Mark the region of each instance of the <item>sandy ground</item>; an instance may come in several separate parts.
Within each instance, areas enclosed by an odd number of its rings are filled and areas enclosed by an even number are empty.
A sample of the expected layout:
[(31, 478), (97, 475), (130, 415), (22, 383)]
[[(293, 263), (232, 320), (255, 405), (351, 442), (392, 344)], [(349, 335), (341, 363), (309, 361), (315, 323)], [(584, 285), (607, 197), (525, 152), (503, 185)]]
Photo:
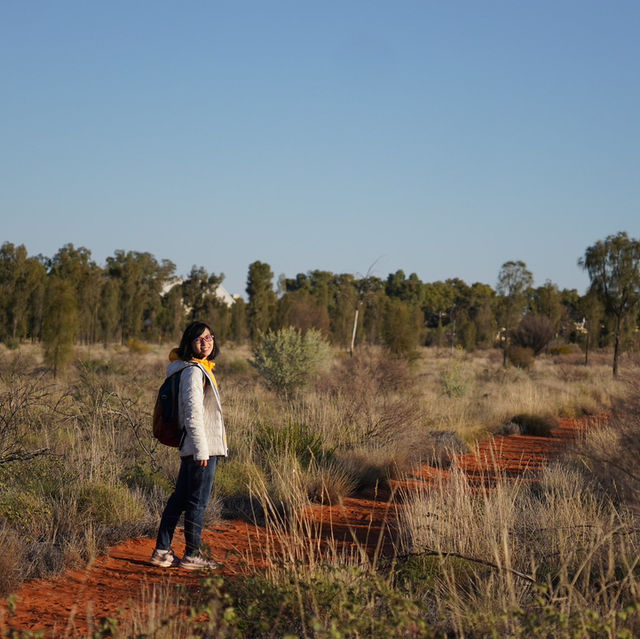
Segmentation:
[[(174, 586), (198, 589), (201, 576), (176, 568), (157, 568), (147, 563), (155, 544), (153, 539), (139, 538), (130, 540), (109, 549), (108, 553), (84, 569), (68, 571), (54, 578), (26, 583), (17, 592), (17, 611), (9, 619), (6, 614), (6, 602), (0, 602), (0, 629), (42, 631), (45, 637), (84, 637), (95, 621), (105, 617), (120, 619), (133, 613), (158, 592), (171, 592)], [(395, 482), (391, 491), (362, 494), (333, 506), (313, 505), (308, 512), (310, 542), (320, 549), (330, 545), (344, 552), (360, 552), (363, 548), (371, 555), (392, 553), (396, 510), (402, 502), (394, 497), (425, 482), (432, 482), (449, 471), (424, 466), (404, 482)], [(587, 425), (587, 420), (561, 419), (559, 428), (548, 438), (515, 435), (494, 437), (481, 443), (475, 451), (457, 458), (455, 464), (475, 482), (489, 485), (499, 477), (515, 477), (540, 468), (565, 448), (568, 442), (577, 438)], [(230, 575), (246, 573), (256, 568), (264, 568), (280, 554), (265, 528), (241, 521), (218, 521), (203, 532), (203, 539), (214, 559), (223, 565), (222, 572)], [(180, 555), (183, 551), (182, 530), (177, 530), (174, 548)]]

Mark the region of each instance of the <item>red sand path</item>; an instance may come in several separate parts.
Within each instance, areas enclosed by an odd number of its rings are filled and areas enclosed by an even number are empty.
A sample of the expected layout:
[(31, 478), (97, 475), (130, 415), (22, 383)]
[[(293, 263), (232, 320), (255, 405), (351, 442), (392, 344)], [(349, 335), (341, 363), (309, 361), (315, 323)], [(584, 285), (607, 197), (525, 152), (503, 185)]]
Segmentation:
[[(26, 583), (17, 592), (17, 612), (12, 618), (1, 620), (6, 608), (0, 601), (0, 631), (4, 628), (44, 632), (46, 637), (84, 637), (95, 621), (103, 617), (123, 618), (129, 611), (137, 609), (136, 602), (149, 601), (149, 593), (155, 588), (181, 585), (197, 589), (200, 576), (180, 569), (155, 568), (147, 563), (154, 546), (154, 539), (140, 538), (130, 540), (109, 549), (108, 554), (98, 559), (85, 569), (67, 571), (54, 578)], [(358, 552), (358, 547), (384, 554), (393, 551), (393, 527), (395, 512), (387, 492), (344, 499), (342, 505), (328, 506), (315, 505), (310, 508), (311, 535), (319, 548), (330, 545), (347, 552)], [(583, 419), (561, 419), (559, 427), (547, 438), (515, 435), (494, 437), (480, 443), (475, 452), (457, 457), (456, 466), (465, 472), (471, 480), (489, 484), (499, 477), (518, 476), (540, 468), (565, 448), (568, 441), (577, 439), (589, 422)], [(263, 528), (240, 521), (220, 521), (203, 532), (203, 538), (216, 560), (224, 564), (223, 572), (232, 575), (267, 566), (269, 559), (279, 554), (273, 550), (273, 541)], [(447, 472), (426, 466), (406, 482), (397, 482), (397, 487), (404, 488), (427, 481)], [(180, 529), (176, 535), (175, 551), (182, 553)]]

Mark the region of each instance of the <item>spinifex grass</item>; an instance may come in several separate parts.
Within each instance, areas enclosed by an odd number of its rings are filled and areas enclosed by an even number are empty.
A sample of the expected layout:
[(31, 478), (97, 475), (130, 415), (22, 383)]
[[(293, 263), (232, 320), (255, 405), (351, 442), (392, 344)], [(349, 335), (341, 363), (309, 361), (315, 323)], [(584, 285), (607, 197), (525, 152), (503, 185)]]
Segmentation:
[[(542, 631), (550, 633), (561, 618), (579, 634), (558, 634), (557, 636), (581, 636), (579, 632), (588, 633), (595, 619), (614, 628), (638, 628), (639, 617), (635, 616), (630, 626), (618, 614), (640, 601), (638, 561), (640, 556), (640, 534), (635, 518), (623, 508), (616, 507), (606, 495), (599, 493), (585, 476), (564, 466), (554, 466), (544, 470), (538, 481), (499, 481), (491, 490), (472, 486), (462, 473), (454, 472), (438, 486), (424, 488), (401, 513), (405, 557), (431, 558), (427, 568), (435, 574), (423, 596), (433, 600), (440, 614), (450, 619), (455, 631), (469, 637), (489, 631), (524, 637), (524, 625), (536, 618)], [(540, 597), (549, 608), (546, 612), (540, 610)]]
[[(332, 625), (373, 636), (429, 634), (420, 620), (467, 635), (509, 632), (562, 617), (587, 629), (589, 613), (625, 628), (617, 614), (638, 599), (638, 528), (624, 506), (626, 493), (607, 500), (608, 483), (600, 480), (595, 487), (574, 471), (557, 471), (537, 483), (502, 483), (490, 494), (469, 490), (461, 477), (427, 496), (426, 507), (416, 502), (413, 516), (402, 524), (410, 532), (404, 558), (388, 564), (366, 544), (318, 535), (317, 521), (307, 515), (311, 498), (335, 505), (357, 487), (380, 485), (424, 459), (434, 458), (433, 431), (452, 431), (469, 442), (519, 413), (569, 415), (610, 411), (613, 399), (630, 393), (623, 381), (612, 380), (608, 360), (585, 367), (574, 357), (538, 358), (530, 371), (502, 368), (499, 351), (451, 355), (425, 348), (411, 364), (373, 348), (351, 358), (335, 351), (331, 369), (287, 401), (266, 389), (247, 366), (239, 364), (248, 351), (225, 351), (217, 369), (232, 455), (221, 463), (216, 487), (221, 497), (255, 498), (263, 509), (267, 543), (253, 551), (270, 560), (270, 570), (258, 577), (262, 589), (285, 602), (279, 616), (292, 615), (286, 631), (309, 636), (329, 636)], [(154, 347), (144, 354), (122, 349), (85, 349), (76, 367), (55, 380), (46, 372), (37, 349), (30, 346), (22, 353), (0, 351), (0, 408), (16, 405), (15, 419), (4, 422), (1, 445), (24, 455), (3, 466), (2, 487), (13, 498), (2, 513), (2, 536), (30, 570), (15, 577), (11, 589), (22, 579), (90, 559), (109, 541), (134, 532), (152, 533), (178, 467), (176, 452), (156, 445), (149, 434), (153, 394), (164, 376), (168, 347)], [(252, 594), (253, 582), (234, 581), (233, 599), (251, 631), (258, 628), (259, 597)], [(19, 503), (53, 511), (51, 527), (20, 515)], [(24, 392), (38, 376), (40, 395)], [(393, 602), (392, 610), (380, 603), (382, 596)], [(597, 470), (593, 458), (584, 473)], [(122, 512), (123, 521), (108, 518)], [(257, 436), (266, 427), (268, 439)]]

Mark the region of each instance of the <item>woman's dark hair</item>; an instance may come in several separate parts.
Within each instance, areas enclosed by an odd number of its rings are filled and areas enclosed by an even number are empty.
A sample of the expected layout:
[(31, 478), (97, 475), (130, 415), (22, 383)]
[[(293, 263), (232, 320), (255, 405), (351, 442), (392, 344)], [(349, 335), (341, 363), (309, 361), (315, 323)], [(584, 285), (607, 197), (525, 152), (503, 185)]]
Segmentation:
[(178, 354), (183, 361), (188, 361), (195, 357), (193, 349), (193, 341), (197, 338), (201, 336), (205, 329), (208, 329), (212, 336), (214, 336), (214, 347), (207, 359), (212, 360), (219, 354), (219, 349), (217, 341), (213, 332), (207, 324), (196, 320), (187, 326), (182, 336), (180, 344), (178, 348)]

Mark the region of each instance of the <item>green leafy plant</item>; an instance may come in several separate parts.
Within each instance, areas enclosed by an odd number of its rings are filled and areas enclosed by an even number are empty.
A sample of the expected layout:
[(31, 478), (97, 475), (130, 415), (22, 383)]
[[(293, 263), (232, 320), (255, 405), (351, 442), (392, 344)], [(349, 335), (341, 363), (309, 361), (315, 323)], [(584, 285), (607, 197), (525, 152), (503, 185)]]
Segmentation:
[(270, 331), (260, 335), (253, 349), (253, 359), (250, 363), (255, 367), (270, 387), (283, 396), (287, 397), (307, 384), (311, 376), (328, 357), (329, 349), (327, 342), (318, 331), (310, 330), (303, 334), (292, 326), (274, 332)]
[(308, 427), (302, 424), (293, 422), (281, 427), (277, 427), (270, 424), (261, 424), (256, 432), (255, 441), (256, 450), (260, 452), (263, 457), (268, 459), (288, 453), (294, 455), (304, 468), (308, 467), (312, 460), (319, 460), (331, 453), (325, 450), (323, 440), (320, 434), (314, 432)]
[(461, 398), (467, 394), (471, 383), (471, 381), (460, 359), (456, 358), (449, 362), (447, 366), (443, 368), (440, 374), (440, 380), (444, 393), (449, 397)]

